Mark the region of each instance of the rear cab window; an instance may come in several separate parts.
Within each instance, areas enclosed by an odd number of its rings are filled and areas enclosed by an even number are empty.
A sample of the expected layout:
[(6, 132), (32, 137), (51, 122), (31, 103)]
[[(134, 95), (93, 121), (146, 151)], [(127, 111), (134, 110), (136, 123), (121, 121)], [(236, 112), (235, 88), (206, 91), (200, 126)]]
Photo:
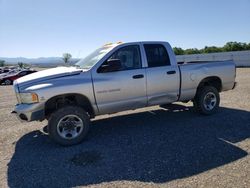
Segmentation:
[(165, 47), (161, 44), (144, 44), (144, 47), (146, 55), (148, 66), (148, 68), (155, 67), (169, 66), (171, 65), (169, 56), (167, 51)]

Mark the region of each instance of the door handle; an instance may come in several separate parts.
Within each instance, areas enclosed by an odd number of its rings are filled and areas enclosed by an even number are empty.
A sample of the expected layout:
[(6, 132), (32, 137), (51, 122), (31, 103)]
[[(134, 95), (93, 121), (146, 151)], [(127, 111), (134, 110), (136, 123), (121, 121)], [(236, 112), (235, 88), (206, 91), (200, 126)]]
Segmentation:
[(144, 75), (142, 74), (138, 74), (140, 75), (135, 75), (134, 74), (133, 79), (137, 79), (144, 78)]
[(169, 71), (166, 73), (170, 75), (171, 74), (176, 74), (176, 71)]

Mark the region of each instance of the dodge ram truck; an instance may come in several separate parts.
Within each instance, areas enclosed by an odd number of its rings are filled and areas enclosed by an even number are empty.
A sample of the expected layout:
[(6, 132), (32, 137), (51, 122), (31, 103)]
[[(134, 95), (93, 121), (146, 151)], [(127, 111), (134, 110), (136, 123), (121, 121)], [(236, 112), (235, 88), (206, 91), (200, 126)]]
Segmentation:
[(31, 74), (18, 79), (14, 83), (14, 90), (16, 94), (18, 103), (15, 107), (14, 111), (19, 118), (24, 121), (39, 121), (48, 120), (48, 134), (55, 142), (65, 146), (77, 144), (83, 140), (89, 130), (90, 120), (99, 115), (116, 113), (121, 111), (130, 110), (151, 106), (169, 104), (175, 102), (183, 102), (192, 101), (196, 111), (202, 114), (209, 115), (215, 113), (218, 109), (220, 101), (219, 92), (230, 90), (235, 87), (236, 68), (234, 61), (193, 62), (181, 64), (177, 64), (175, 55), (169, 43), (165, 42), (144, 42), (122, 43), (107, 44), (96, 50), (85, 58), (81, 60), (71, 67), (59, 67), (46, 70)]

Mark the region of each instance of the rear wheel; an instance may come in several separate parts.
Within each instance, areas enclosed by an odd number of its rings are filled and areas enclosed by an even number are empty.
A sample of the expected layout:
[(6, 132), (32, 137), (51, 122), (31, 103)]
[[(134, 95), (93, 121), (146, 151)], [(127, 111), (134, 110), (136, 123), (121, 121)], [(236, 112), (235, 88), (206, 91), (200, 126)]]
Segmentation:
[(51, 139), (57, 143), (61, 145), (68, 146), (78, 144), (84, 139), (88, 132), (89, 128), (89, 117), (87, 113), (80, 107), (71, 106), (67, 106), (59, 109), (53, 113), (50, 117), (48, 121), (48, 132)]
[(196, 95), (194, 101), (193, 100), (195, 110), (200, 113), (205, 115), (209, 115), (214, 113), (217, 112), (220, 102), (220, 98), (218, 90), (215, 87), (211, 86), (206, 86), (204, 87), (203, 87), (198, 90)]

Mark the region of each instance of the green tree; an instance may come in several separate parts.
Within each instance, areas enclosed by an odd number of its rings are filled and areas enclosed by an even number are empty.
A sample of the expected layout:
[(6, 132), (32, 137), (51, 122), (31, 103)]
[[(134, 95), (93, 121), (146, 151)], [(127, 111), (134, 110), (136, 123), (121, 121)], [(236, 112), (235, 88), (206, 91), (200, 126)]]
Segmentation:
[(223, 50), (219, 47), (213, 46), (207, 47), (209, 46), (204, 46), (206, 47), (202, 49), (201, 52), (204, 53), (211, 53), (222, 52)]
[(199, 54), (202, 52), (196, 48), (189, 48), (191, 49), (186, 49), (185, 52), (185, 54)]
[(184, 55), (185, 53), (183, 49), (179, 47), (175, 47), (173, 48), (175, 55)]
[(250, 50), (250, 43), (248, 43), (247, 46), (247, 50)]
[(237, 42), (230, 42), (226, 43), (223, 47), (223, 51), (227, 51), (225, 52), (232, 51), (238, 51), (247, 50), (247, 46), (249, 46), (245, 43)]
[(18, 62), (19, 69), (20, 67), (21, 69), (24, 68), (24, 63), (22, 62)]
[(5, 65), (5, 61), (4, 60), (0, 60), (0, 67), (4, 67)]
[(63, 53), (63, 60), (66, 64), (70, 62), (69, 61), (72, 57), (73, 56), (69, 53)]

